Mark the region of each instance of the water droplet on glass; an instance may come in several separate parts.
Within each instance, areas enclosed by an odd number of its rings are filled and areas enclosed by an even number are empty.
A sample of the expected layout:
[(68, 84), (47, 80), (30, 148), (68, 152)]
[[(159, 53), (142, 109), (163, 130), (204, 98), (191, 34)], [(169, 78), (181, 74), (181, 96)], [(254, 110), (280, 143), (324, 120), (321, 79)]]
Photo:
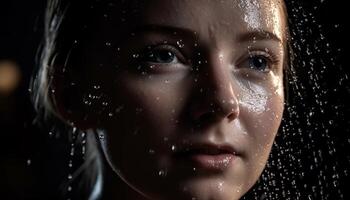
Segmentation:
[(163, 177), (167, 176), (167, 174), (166, 170), (159, 170), (158, 173), (159, 176)]
[(149, 154), (154, 154), (156, 152), (152, 149), (149, 149)]

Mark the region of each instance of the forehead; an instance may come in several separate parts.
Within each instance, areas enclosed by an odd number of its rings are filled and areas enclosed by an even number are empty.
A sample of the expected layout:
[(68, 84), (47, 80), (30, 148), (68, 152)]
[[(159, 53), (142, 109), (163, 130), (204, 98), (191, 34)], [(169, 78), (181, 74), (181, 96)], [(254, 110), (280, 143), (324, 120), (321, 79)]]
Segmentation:
[(150, 0), (146, 1), (135, 0), (127, 1), (122, 5), (124, 13), (133, 10), (132, 14), (127, 14), (126, 18), (134, 18), (129, 21), (128, 26), (135, 26), (147, 24), (153, 24), (180, 27), (195, 31), (200, 34), (206, 33), (209, 30), (215, 30), (222, 34), (226, 33), (230, 35), (247, 31), (264, 31), (273, 33), (283, 40), (285, 38), (286, 14), (283, 8), (284, 4), (283, 0)]

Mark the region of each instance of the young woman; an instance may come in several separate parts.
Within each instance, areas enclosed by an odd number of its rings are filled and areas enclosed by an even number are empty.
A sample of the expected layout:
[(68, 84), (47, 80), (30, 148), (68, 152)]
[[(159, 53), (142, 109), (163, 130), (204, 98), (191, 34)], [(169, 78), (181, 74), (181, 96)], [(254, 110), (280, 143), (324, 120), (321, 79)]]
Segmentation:
[[(90, 177), (93, 184), (89, 198), (94, 199), (98, 197), (102, 187), (114, 188), (108, 191), (115, 199), (135, 200), (150, 199), (230, 200), (240, 199), (257, 181), (265, 166), (275, 137), (280, 125), (284, 108), (284, 71), (288, 65), (288, 55), (287, 50), (288, 38), (287, 15), (284, 2), (279, 0), (253, 0), (243, 1), (229, 0), (213, 1), (209, 0), (125, 1), (119, 0), (101, 1), (97, 0), (79, 1), (51, 0), (48, 4), (44, 42), (40, 67), (33, 83), (34, 99), (42, 121), (61, 134), (73, 134), (73, 138), (87, 138), (85, 177)], [(103, 185), (101, 159), (105, 159), (114, 172), (114, 182), (109, 186)]]

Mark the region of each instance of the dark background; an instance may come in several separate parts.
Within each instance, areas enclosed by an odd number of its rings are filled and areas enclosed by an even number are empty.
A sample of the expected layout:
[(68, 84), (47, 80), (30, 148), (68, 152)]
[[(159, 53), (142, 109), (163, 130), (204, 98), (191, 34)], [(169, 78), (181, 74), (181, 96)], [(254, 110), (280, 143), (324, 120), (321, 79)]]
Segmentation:
[[(63, 162), (64, 158), (52, 157), (47, 147), (51, 142), (47, 133), (43, 133), (32, 125), (35, 114), (31, 104), (28, 90), (31, 73), (35, 65), (36, 54), (41, 41), (43, 28), (43, 19), (45, 4), (44, 0), (29, 1), (25, 0), (1, 0), (0, 7), (0, 64), (11, 60), (10, 67), (17, 69), (14, 74), (19, 77), (14, 87), (5, 92), (0, 90), (0, 199), (39, 199), (48, 193), (55, 192), (51, 187), (55, 187), (64, 174), (63, 170), (57, 169), (51, 165), (47, 166), (48, 161), (53, 162)], [(314, 15), (323, 28), (324, 33), (330, 45), (337, 64), (343, 68), (343, 73), (349, 74), (348, 63), (346, 59), (345, 45), (348, 41), (345, 33), (346, 5), (344, 1), (319, 1), (309, 1), (304, 5), (311, 8), (317, 6), (314, 10)], [(338, 153), (336, 158), (339, 162), (341, 170), (349, 170), (350, 151), (349, 147), (350, 142), (348, 116), (349, 107), (346, 102), (349, 95), (348, 85), (331, 98), (341, 99), (345, 109), (342, 121), (334, 131), (337, 136), (335, 143)], [(348, 176), (340, 178), (340, 187), (345, 199), (350, 199), (346, 192)], [(328, 82), (335, 81), (330, 73)], [(334, 191), (323, 191), (330, 193)], [(0, 79), (4, 77), (0, 75)]]

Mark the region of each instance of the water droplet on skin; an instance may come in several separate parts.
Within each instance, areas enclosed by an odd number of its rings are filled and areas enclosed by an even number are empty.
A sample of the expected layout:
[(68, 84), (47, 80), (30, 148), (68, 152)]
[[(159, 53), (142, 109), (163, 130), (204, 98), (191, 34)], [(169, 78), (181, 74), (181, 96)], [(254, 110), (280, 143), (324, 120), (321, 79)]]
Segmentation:
[(70, 186), (68, 186), (67, 191), (70, 191), (68, 192), (72, 191), (72, 187)]
[(70, 180), (72, 179), (72, 175), (70, 173), (67, 178)]
[(219, 182), (218, 185), (218, 189), (219, 191), (223, 191), (223, 182)]
[(178, 40), (176, 43), (179, 48), (183, 48), (184, 46), (184, 44), (182, 40)]
[(31, 164), (31, 159), (28, 159), (27, 162), (27, 166), (30, 166)]
[(176, 147), (177, 146), (173, 145), (172, 144), (171, 149), (173, 152), (176, 151)]
[(223, 62), (224, 57), (221, 53), (219, 56), (220, 63), (221, 62)]

